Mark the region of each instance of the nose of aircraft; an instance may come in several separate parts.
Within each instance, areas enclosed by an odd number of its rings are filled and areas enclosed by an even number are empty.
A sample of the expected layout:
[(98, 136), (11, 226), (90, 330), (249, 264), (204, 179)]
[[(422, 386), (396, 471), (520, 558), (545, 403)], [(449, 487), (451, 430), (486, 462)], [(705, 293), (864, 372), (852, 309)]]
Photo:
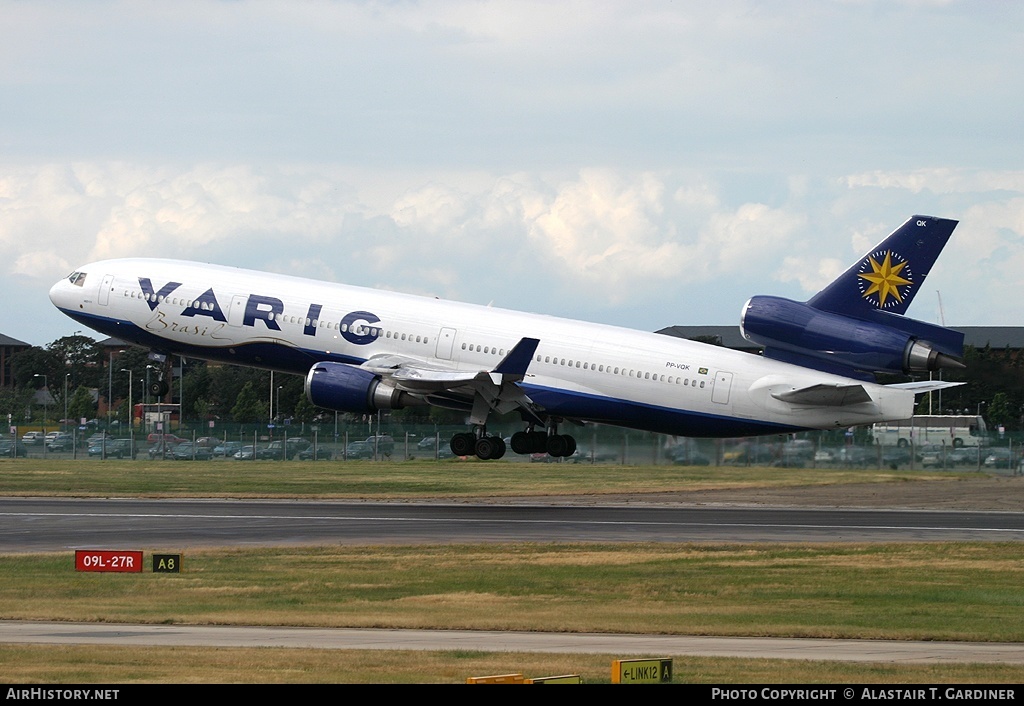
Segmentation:
[(49, 298), (55, 306), (59, 306), (58, 300), (62, 282), (65, 280), (59, 280), (50, 288), (49, 293)]
[(69, 290), (72, 288), (66, 277), (62, 278), (55, 283), (49, 290), (49, 297), (54, 306), (60, 309), (66, 309), (70, 308), (72, 303)]

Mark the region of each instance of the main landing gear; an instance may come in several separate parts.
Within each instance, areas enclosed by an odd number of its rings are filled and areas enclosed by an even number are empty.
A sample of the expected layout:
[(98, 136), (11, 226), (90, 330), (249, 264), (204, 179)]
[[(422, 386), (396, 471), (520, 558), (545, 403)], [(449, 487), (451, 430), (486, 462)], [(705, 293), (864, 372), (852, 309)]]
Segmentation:
[(577, 447), (576, 440), (570, 435), (558, 434), (556, 425), (552, 423), (546, 431), (536, 431), (531, 428), (525, 431), (515, 433), (511, 438), (511, 446), (514, 453), (523, 454), (547, 453), (551, 457), (567, 457), (575, 453)]
[[(534, 430), (531, 426), (528, 430), (515, 433), (510, 440), (511, 451), (520, 455), (545, 453), (555, 458), (571, 456), (577, 449), (576, 440), (571, 435), (557, 434), (557, 425), (551, 424), (547, 430)], [(501, 437), (488, 435), (485, 428), (481, 426), (476, 431), (455, 434), (450, 441), (451, 451), (457, 456), (475, 455), (482, 460), (499, 459), (506, 453), (506, 443)]]
[(482, 460), (495, 459), (501, 458), (506, 453), (506, 444), (501, 437), (486, 434), (485, 429), (479, 428), (478, 433), (470, 432), (455, 434), (450, 441), (450, 449), (455, 456), (464, 456), (475, 455)]

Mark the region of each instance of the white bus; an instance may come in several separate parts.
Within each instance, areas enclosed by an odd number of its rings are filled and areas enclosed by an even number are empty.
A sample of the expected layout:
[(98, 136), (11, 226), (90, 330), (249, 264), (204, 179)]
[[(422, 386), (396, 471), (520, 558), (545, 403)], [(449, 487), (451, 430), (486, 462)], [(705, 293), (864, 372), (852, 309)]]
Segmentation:
[(873, 424), (873, 436), (876, 444), (887, 446), (893, 445), (903, 447), (910, 445), (920, 446), (926, 444), (945, 445), (953, 447), (976, 447), (985, 445), (987, 438), (987, 430), (983, 417), (974, 415), (917, 415), (909, 419)]

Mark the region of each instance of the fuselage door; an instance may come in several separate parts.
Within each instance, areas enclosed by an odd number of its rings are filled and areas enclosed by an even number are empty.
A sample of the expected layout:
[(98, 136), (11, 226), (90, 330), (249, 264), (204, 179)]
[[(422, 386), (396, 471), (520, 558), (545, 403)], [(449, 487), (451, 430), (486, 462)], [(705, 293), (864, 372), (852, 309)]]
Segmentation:
[(228, 314), (228, 321), (230, 325), (237, 327), (242, 326), (245, 310), (247, 297), (244, 295), (236, 295), (232, 297), (230, 308)]
[(723, 404), (728, 404), (730, 395), (730, 391), (733, 378), (733, 373), (719, 370), (716, 374), (712, 394), (712, 402)]
[(109, 298), (115, 276), (109, 274), (104, 276), (100, 284), (98, 294), (98, 303), (106, 307), (109, 303)]
[(440, 359), (449, 360), (451, 359), (456, 334), (456, 330), (452, 328), (442, 328), (439, 333), (437, 338), (436, 357)]

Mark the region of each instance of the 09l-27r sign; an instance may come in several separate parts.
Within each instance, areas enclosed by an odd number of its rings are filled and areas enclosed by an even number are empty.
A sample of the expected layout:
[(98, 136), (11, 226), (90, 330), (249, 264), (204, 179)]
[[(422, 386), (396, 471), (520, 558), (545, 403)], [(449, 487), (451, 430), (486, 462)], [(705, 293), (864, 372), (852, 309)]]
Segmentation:
[(75, 557), (75, 571), (104, 572), (142, 572), (143, 558), (143, 551), (107, 550), (76, 550)]

